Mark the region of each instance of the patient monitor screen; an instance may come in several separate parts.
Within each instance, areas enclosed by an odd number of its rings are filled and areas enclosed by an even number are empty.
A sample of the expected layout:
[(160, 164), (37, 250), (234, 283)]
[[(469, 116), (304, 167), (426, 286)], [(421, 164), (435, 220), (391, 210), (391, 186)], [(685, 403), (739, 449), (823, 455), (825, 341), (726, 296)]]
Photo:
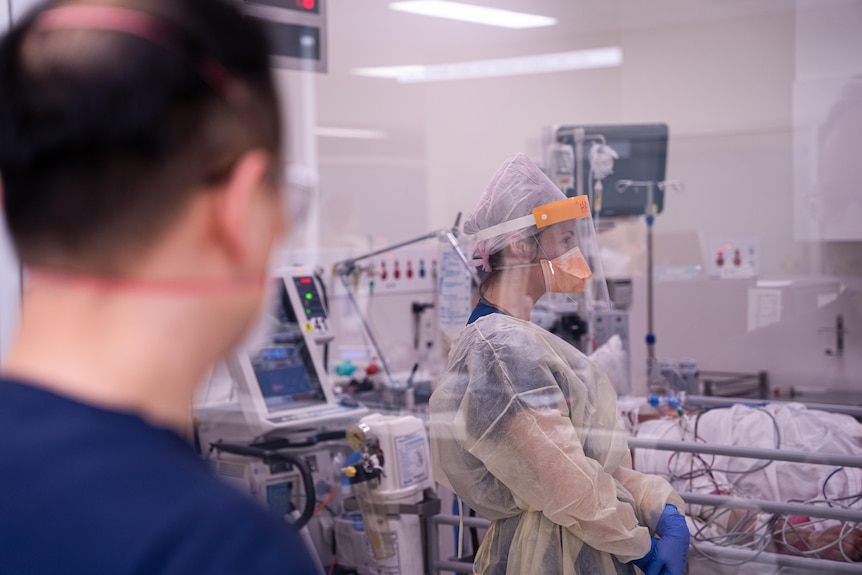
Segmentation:
[(273, 412), (325, 403), (326, 399), (304, 341), (283, 345), (272, 345), (264, 348), (249, 358), (268, 411)]
[(283, 283), (278, 283), (279, 296), (275, 316), (279, 325), (271, 340), (270, 344), (249, 355), (250, 362), (267, 409), (269, 413), (327, 403), (327, 400), (307, 346), (291, 308)]

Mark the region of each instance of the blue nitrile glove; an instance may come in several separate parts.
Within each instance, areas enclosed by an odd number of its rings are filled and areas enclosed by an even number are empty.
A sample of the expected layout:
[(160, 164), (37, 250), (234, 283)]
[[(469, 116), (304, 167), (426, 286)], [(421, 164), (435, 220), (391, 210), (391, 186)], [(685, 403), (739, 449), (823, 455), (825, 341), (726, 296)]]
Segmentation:
[(631, 563), (639, 568), (647, 575), (660, 575), (662, 565), (656, 561), (657, 555), (657, 541), (655, 538), (651, 538), (651, 547), (648, 553), (643, 557), (639, 559), (631, 561)]
[(667, 504), (656, 525), (656, 533), (660, 538), (656, 544), (656, 562), (666, 567), (662, 572), (671, 575), (684, 575), (686, 568), (690, 536), (684, 516), (680, 514), (674, 505)]

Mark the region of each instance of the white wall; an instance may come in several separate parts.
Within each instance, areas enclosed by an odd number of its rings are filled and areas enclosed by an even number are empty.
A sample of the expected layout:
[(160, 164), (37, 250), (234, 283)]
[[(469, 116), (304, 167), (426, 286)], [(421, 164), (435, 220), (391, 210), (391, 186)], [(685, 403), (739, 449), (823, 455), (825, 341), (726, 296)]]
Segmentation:
[[(800, 0), (796, 2), (705, 2), (702, 13), (679, 1), (679, 17), (657, 17), (659, 10), (629, 2), (578, 3), (577, 34), (550, 29), (518, 33), (427, 20), (425, 38), (407, 37), (401, 17), (388, 9), (372, 22), (355, 3), (335, 0), (329, 5), (330, 73), (315, 76), (312, 84), (285, 79), (290, 122), (301, 134), (290, 139), (299, 159), (319, 168), (319, 219), (303, 245), (364, 250), (411, 238), (440, 227), (450, 226), (459, 210), (466, 215), (504, 157), (521, 150), (540, 160), (541, 127), (557, 123), (575, 124), (665, 122), (671, 129), (668, 176), (686, 183), (684, 194), (670, 193), (655, 226), (658, 234), (689, 232), (702, 236), (744, 236), (760, 238), (763, 276), (810, 275), (830, 270), (849, 275), (862, 275), (862, 251), (858, 243), (812, 244), (795, 231), (799, 208), (793, 190), (800, 180), (799, 165), (811, 157), (794, 158), (794, 136), (798, 130), (798, 82), (816, 70), (858, 68), (856, 21), (834, 10), (861, 10), (856, 0)], [(609, 45), (623, 46), (625, 62), (621, 68), (444, 83), (409, 85), (351, 75), (354, 66), (456, 61), (462, 59), (570, 50)], [(380, 130), (386, 137), (374, 140), (309, 139), (308, 131), (314, 125)], [(659, 310), (665, 317), (664, 333), (686, 334), (691, 327), (685, 315)], [(569, 5), (570, 0), (540, 0), (535, 9)], [(642, 250), (642, 234), (634, 233), (629, 247), (636, 253)], [(33, 1), (15, 0), (16, 12)], [(10, 285), (9, 274), (3, 273), (3, 286)]]
[(428, 227), (448, 224), (458, 210), (468, 211), (504, 157), (521, 149), (540, 161), (539, 139), (541, 126), (556, 123), (622, 123), (667, 122), (671, 131), (668, 178), (683, 180), (688, 190), (682, 195), (671, 194), (656, 226), (657, 231), (697, 230), (705, 235), (737, 235), (761, 237), (766, 274), (806, 270), (809, 264), (796, 251), (791, 234), (792, 140), (792, 105), (794, 22), (792, 12), (734, 20), (717, 20), (681, 26), (624, 31), (619, 38), (610, 36), (582, 39), (556, 49), (578, 49), (580, 43), (595, 46), (622, 43), (625, 61), (621, 68), (429, 85), (425, 108), (428, 158)]
[(26, 16), (29, 10), (40, 3), (43, 0), (7, 0), (6, 4), (11, 3), (12, 12), (11, 17), (12, 21), (15, 22), (19, 21), (22, 17)]
[[(655, 228), (659, 232), (694, 231), (705, 239), (717, 236), (742, 236), (760, 240), (762, 275), (806, 275), (824, 272), (862, 274), (855, 249), (842, 246), (814, 247), (808, 238), (794, 232), (794, 186), (798, 181), (799, 158), (794, 158), (794, 85), (809, 70), (860, 65), (847, 35), (856, 29), (853, 18), (842, 18), (838, 10), (862, 9), (857, 1), (831, 0), (823, 4), (801, 0), (801, 8), (786, 2), (709, 2), (699, 12), (686, 4), (664, 0), (659, 9), (612, 1), (599, 7), (580, 3), (565, 15), (583, 22), (528, 33), (499, 32), (427, 19), (414, 39), (397, 30), (407, 22), (385, 12), (377, 22), (364, 22), (351, 5), (336, 2), (330, 6), (331, 46), (330, 74), (318, 78), (318, 123), (386, 131), (386, 141), (320, 141), (322, 203), (331, 206), (332, 222), (322, 221), (324, 245), (371, 245), (377, 239), (398, 241), (452, 223), (458, 211), (466, 214), (503, 158), (519, 150), (541, 159), (541, 127), (556, 123), (668, 123), (671, 132), (668, 177), (684, 181), (688, 191), (670, 196)], [(621, 68), (503, 78), (411, 85), (353, 76), (349, 70), (354, 66), (448, 61), (568, 50), (609, 45), (623, 46), (625, 62)], [(560, 3), (544, 0), (535, 8), (553, 10)], [(443, 33), (448, 42), (430, 44)], [(846, 49), (838, 58), (833, 55), (839, 45)]]
[[(796, 5), (757, 0), (749, 2), (702, 2), (703, 14), (684, 2), (678, 4), (679, 17), (668, 16), (669, 1), (642, 6), (637, 3), (574, 4), (596, 12), (576, 33), (562, 34), (549, 30), (529, 37), (512, 34), (510, 43), (488, 31), (485, 44), (464, 38), (464, 29), (453, 26), (449, 41), (422, 55), (411, 41), (407, 53), (376, 51), (354, 37), (343, 41), (352, 54), (339, 56), (339, 46), (330, 52), (338, 62), (329, 77), (321, 78), (320, 122), (356, 122), (362, 127), (389, 126), (398, 158), (410, 157), (411, 175), (425, 175), (412, 200), (400, 223), (383, 216), (404, 175), (381, 162), (352, 183), (344, 166), (329, 165), (322, 151), (323, 180), (338, 181), (339, 192), (368, 207), (350, 211), (355, 220), (346, 227), (405, 239), (423, 231), (450, 225), (459, 211), (466, 215), (503, 159), (518, 150), (541, 160), (541, 127), (558, 123), (579, 124), (663, 122), (670, 126), (668, 177), (685, 182), (685, 193), (669, 193), (655, 232), (669, 238), (751, 237), (760, 241), (761, 277), (816, 276), (827, 271), (849, 276), (862, 276), (862, 250), (857, 243), (824, 244), (794, 232), (797, 209), (794, 194), (800, 162), (811, 162), (811, 156), (794, 156), (799, 80), (812, 71), (859, 66), (859, 25), (840, 10), (862, 10), (857, 0), (799, 0)], [(750, 337), (747, 330), (748, 283), (705, 280), (694, 284), (661, 283), (656, 286), (658, 348), (664, 358), (699, 357), (707, 369), (770, 370), (786, 388), (806, 380), (841, 389), (853, 385), (855, 359), (837, 371), (821, 349), (830, 343), (818, 331), (766, 330)], [(349, 76), (349, 66), (451, 61), (569, 50), (610, 45), (623, 46), (624, 62), (620, 68), (504, 78), (412, 85)], [(630, 270), (637, 276), (631, 338), (636, 350), (632, 369), (643, 371), (645, 323), (643, 261)], [(642, 221), (617, 226), (630, 253), (643, 255), (644, 233)], [(824, 328), (834, 313), (825, 307), (809, 320)], [(338, 156), (366, 163), (373, 152), (344, 152)], [(379, 197), (370, 177), (375, 169), (385, 190)], [(427, 23), (429, 37), (441, 30), (436, 23)], [(555, 4), (545, 0), (536, 4), (536, 11)], [(338, 5), (332, 4), (332, 21), (337, 21)], [(848, 354), (856, 357), (859, 347), (848, 347)], [(815, 376), (829, 371), (828, 382)], [(487, 32), (475, 28), (476, 39)], [(416, 224), (415, 213), (425, 214)]]
[(8, 29), (9, 23), (9, 4), (3, 3), (0, 7), (0, 32), (4, 32)]
[[(0, 360), (2, 360), (4, 352), (7, 348), (17, 323), (20, 304), (20, 267), (15, 256), (5, 223), (5, 219), (0, 218)], [(0, 2), (0, 33), (5, 33), (11, 23), (20, 20), (34, 6), (38, 4), (38, 0), (13, 0)], [(11, 6), (11, 15), (9, 10)]]
[[(18, 305), (12, 299), (12, 294), (17, 293), (17, 280), (11, 279), (18, 277), (14, 272), (15, 266), (9, 254), (10, 248), (4, 221), (0, 217), (0, 361), (6, 348), (12, 323), (11, 319)], [(4, 3), (0, 6), (0, 34), (4, 33), (9, 27), (9, 15), (8, 4)]]
[(825, 272), (844, 273), (847, 267), (862, 275), (858, 258), (862, 251), (862, 203), (858, 173), (858, 151), (862, 126), (862, 37), (862, 3), (851, 0), (797, 0), (796, 67), (796, 81), (794, 87), (795, 166), (794, 189), (794, 230), (798, 238), (842, 243), (824, 243), (824, 257), (821, 268)]
[(4, 353), (8, 347), (11, 337), (16, 325), (20, 300), (20, 279), (19, 267), (12, 251), (12, 247), (6, 229), (5, 221), (0, 221), (0, 360), (2, 360)]
[[(12, 246), (8, 235), (4, 218), (0, 217), (0, 362), (2, 360), (4, 353), (7, 348), (17, 321), (20, 298), (20, 288), (19, 281), (20, 275), (18, 263), (14, 256)], [(5, 33), (10, 25), (9, 3), (3, 2), (0, 8), (0, 34)], [(18, 3), (13, 3), (13, 11), (17, 11)]]
[[(855, 335), (862, 327), (862, 282), (854, 281), (841, 293), (842, 283), (834, 279), (802, 280), (788, 286), (761, 288), (755, 280), (724, 280), (706, 278), (698, 281), (658, 282), (655, 288), (655, 312), (656, 358), (673, 360), (695, 359), (701, 370), (746, 373), (767, 372), (773, 390), (778, 388), (784, 395), (793, 389), (811, 394), (834, 391), (856, 394), (850, 400), (858, 403), (862, 374), (862, 338)], [(635, 298), (630, 313), (632, 356), (633, 392), (646, 392), (646, 311), (644, 278), (637, 278), (634, 285)], [(777, 295), (781, 302), (773, 310), (779, 313), (775, 322), (755, 329), (749, 329), (749, 314), (757, 309), (749, 306), (750, 293), (764, 290)], [(845, 330), (843, 355), (836, 355), (835, 318), (842, 315)]]
[[(351, 4), (333, 3), (330, 7), (330, 73), (317, 79), (318, 124), (384, 130), (388, 137), (381, 141), (320, 141), (321, 201), (326, 207), (321, 225), (323, 246), (366, 246), (407, 239), (428, 230), (451, 225), (458, 211), (466, 215), (499, 163), (514, 151), (523, 151), (540, 160), (541, 127), (552, 124), (666, 122), (671, 130), (668, 177), (684, 181), (688, 191), (670, 195), (655, 228), (660, 232), (694, 231), (705, 239), (715, 236), (744, 236), (760, 240), (763, 275), (803, 275), (822, 272), (820, 251), (793, 236), (794, 131), (794, 83), (797, 73), (799, 22), (793, 5), (785, 2), (707, 3), (700, 12), (680, 2), (677, 17), (667, 15), (674, 2), (665, 0), (660, 10), (614, 1), (598, 7), (580, 3), (567, 16), (582, 16), (573, 33), (549, 29), (520, 33), (488, 31), (484, 27), (429, 20), (409, 39), (390, 10), (374, 22), (364, 22)], [(621, 68), (414, 85), (350, 75), (354, 66), (435, 62), (569, 50), (610, 45), (623, 46), (625, 62)], [(854, 270), (853, 255), (837, 248), (835, 269)], [(816, 28), (807, 41), (815, 44), (830, 31)], [(553, 9), (558, 3), (544, 0), (535, 9)], [(445, 33), (448, 42), (430, 42)]]

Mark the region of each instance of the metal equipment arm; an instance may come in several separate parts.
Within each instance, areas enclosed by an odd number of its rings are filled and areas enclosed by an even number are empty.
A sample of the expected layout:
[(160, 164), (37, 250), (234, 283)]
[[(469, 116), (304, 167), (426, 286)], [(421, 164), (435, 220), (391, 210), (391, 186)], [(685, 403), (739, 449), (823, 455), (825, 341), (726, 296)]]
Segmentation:
[(412, 239), (351, 258), (337, 262), (333, 266), (333, 273), (339, 276), (347, 292), (348, 298), (358, 315), (363, 329), (368, 336), (376, 354), (380, 361), (389, 384), (394, 386), (395, 382), (388, 364), (361, 309), (348, 279), (357, 273), (357, 263), (366, 259), (418, 243), (435, 238), (444, 239), (449, 242), (469, 273), (474, 284), (478, 285), (478, 278), (466, 255), (458, 243), (457, 237), (459, 233), (459, 228), (461, 215), (459, 212), (452, 228), (442, 228)]

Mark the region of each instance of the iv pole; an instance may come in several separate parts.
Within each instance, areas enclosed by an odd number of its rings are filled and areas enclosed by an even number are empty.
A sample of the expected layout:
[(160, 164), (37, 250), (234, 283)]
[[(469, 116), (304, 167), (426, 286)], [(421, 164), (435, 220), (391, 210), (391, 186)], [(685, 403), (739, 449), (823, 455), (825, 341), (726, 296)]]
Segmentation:
[[(616, 184), (616, 188), (619, 193), (624, 193), (627, 189), (641, 187), (646, 188), (647, 196), (645, 211), (647, 230), (647, 333), (646, 337), (647, 351), (647, 387), (659, 380), (655, 350), (656, 338), (654, 330), (654, 286), (653, 253), (653, 227), (657, 207), (654, 202), (654, 187), (657, 183), (650, 181), (619, 180)], [(657, 185), (663, 187), (663, 181)]]

